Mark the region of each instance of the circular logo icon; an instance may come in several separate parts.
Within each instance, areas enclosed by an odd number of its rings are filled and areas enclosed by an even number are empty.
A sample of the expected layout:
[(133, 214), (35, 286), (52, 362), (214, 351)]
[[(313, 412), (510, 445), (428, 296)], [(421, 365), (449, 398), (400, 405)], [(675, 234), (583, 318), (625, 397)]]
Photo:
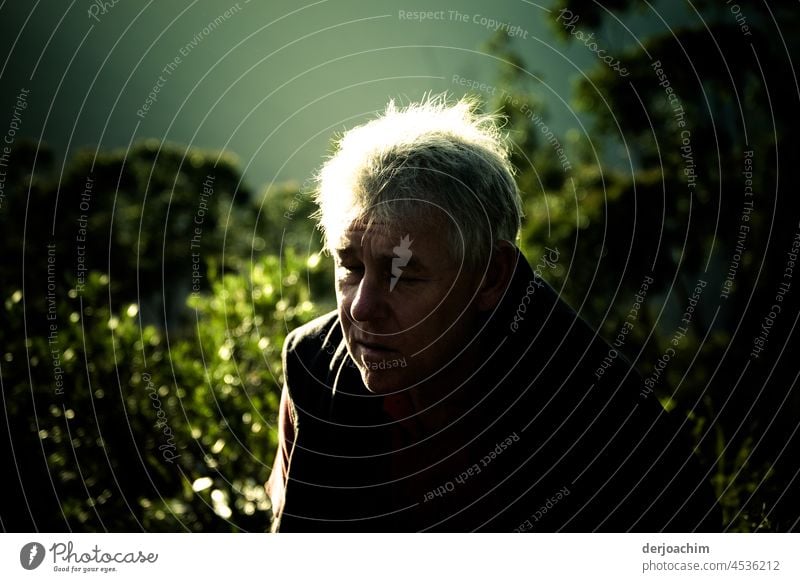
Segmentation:
[(45, 557), (45, 549), (42, 544), (35, 542), (30, 542), (23, 546), (20, 552), (20, 562), (23, 568), (27, 570), (32, 570), (38, 567), (43, 561)]

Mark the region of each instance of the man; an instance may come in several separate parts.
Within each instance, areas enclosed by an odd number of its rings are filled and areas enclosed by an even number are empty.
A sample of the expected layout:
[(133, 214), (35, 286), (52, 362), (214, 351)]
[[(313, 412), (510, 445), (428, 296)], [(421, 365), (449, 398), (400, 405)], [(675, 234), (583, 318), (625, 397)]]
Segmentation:
[[(284, 346), (284, 385), (279, 414), (279, 447), (267, 489), (273, 504), (273, 531), (690, 531), (719, 529), (715, 500), (675, 422), (653, 398), (640, 398), (640, 378), (619, 357), (597, 381), (594, 373), (610, 349), (531, 267), (516, 246), (523, 211), (504, 142), (493, 117), (478, 114), (468, 100), (449, 106), (441, 97), (400, 109), (391, 104), (382, 116), (346, 133), (318, 176), (317, 217), (335, 264), (337, 310), (290, 332)], [(540, 262), (551, 265), (559, 261), (559, 249), (547, 249)]]

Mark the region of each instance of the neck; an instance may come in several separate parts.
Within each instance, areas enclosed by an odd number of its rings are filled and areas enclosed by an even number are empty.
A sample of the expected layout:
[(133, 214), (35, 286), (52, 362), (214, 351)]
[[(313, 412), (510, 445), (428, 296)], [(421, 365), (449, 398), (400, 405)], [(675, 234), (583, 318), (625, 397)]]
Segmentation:
[(477, 339), (457, 357), (430, 379), (407, 390), (386, 397), (385, 408), (389, 415), (401, 422), (414, 432), (431, 434), (448, 427), (469, 411), (476, 401), (476, 386), (474, 380), (484, 360), (485, 353), (479, 340)]

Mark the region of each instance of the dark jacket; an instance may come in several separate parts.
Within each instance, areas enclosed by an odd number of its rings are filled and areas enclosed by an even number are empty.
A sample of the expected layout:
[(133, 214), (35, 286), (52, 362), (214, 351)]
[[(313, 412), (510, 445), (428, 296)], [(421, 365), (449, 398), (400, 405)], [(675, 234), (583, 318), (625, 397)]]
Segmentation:
[(284, 346), (284, 390), (281, 415), (280, 446), (268, 488), (276, 515), (273, 531), (679, 531), (719, 531), (721, 518), (705, 472), (701, 471), (677, 418), (672, 418), (643, 386), (640, 377), (619, 354), (597, 380), (595, 373), (611, 349), (533, 270), (520, 252), (513, 280), (500, 304), (480, 334), (486, 360), (469, 385), (470, 411), (437, 434), (408, 434), (384, 411), (383, 398), (368, 392), (346, 350), (336, 312), (329, 313), (289, 333)]

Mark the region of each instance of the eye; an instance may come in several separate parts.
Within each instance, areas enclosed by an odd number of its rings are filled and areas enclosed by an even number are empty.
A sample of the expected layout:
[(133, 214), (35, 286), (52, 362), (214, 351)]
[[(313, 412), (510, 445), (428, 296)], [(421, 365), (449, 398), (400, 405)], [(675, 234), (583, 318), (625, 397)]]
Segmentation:
[[(424, 279), (406, 276), (401, 275), (397, 280), (396, 285), (400, 284), (407, 285), (414, 285), (425, 281)], [(392, 280), (390, 276), (390, 281)]]
[(347, 276), (363, 274), (364, 270), (363, 264), (359, 263), (349, 263), (347, 264), (340, 264), (339, 267), (344, 271)]

